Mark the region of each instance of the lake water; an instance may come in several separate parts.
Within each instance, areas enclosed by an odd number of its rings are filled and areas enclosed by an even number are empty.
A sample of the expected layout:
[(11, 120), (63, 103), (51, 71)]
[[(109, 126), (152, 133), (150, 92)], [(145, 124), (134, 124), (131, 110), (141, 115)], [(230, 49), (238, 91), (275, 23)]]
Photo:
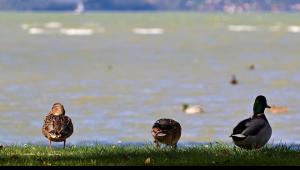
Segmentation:
[[(67, 114), (72, 118), (75, 130), (67, 142), (76, 143), (84, 141), (96, 141), (114, 143), (121, 142), (149, 142), (153, 141), (150, 131), (153, 123), (160, 118), (172, 118), (180, 122), (183, 129), (180, 143), (220, 141), (231, 142), (230, 135), (234, 126), (241, 120), (251, 116), (254, 98), (261, 93), (267, 97), (269, 104), (289, 106), (288, 114), (277, 115), (265, 112), (273, 129), (272, 142), (300, 143), (300, 137), (300, 94), (300, 25), (299, 14), (276, 13), (272, 14), (257, 13), (232, 15), (220, 13), (183, 13), (177, 12), (161, 13), (88, 13), (81, 15), (74, 15), (70, 13), (0, 13), (0, 70), (1, 74), (0, 85), (0, 143), (48, 142), (41, 132), (42, 120), (55, 102), (63, 102)], [(203, 106), (205, 113), (193, 115), (182, 114), (181, 107), (182, 103), (198, 104)], [(240, 83), (236, 87), (229, 84), (232, 74), (236, 74)], [(247, 68), (253, 63), (257, 67), (252, 72)]]

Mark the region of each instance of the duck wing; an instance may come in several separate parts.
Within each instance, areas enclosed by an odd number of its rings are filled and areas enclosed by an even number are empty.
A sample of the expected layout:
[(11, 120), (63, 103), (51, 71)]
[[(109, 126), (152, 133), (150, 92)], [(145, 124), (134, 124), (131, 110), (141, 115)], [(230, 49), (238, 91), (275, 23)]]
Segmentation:
[(233, 135), (232, 133), (231, 137), (244, 138), (246, 138), (248, 136), (254, 136), (259, 133), (261, 129), (265, 126), (266, 126), (264, 119), (258, 118), (249, 118), (240, 122), (233, 130)]
[(51, 117), (51, 114), (49, 114), (45, 117), (44, 122), (42, 129), (42, 132), (45, 137), (48, 137), (50, 133), (51, 132), (55, 129), (54, 128)]
[(63, 136), (61, 137), (69, 137), (73, 132), (73, 125), (71, 120), (72, 119), (67, 116), (63, 115), (62, 116), (60, 123), (62, 125), (58, 126), (60, 127), (59, 133)]
[(260, 118), (255, 118), (253, 119), (249, 122), (246, 123), (247, 127), (243, 132), (244, 135), (249, 136), (254, 136), (258, 134), (266, 125), (266, 123), (264, 119)]
[(251, 121), (251, 118), (247, 118), (249, 119), (246, 119), (240, 122), (239, 123), (233, 130), (233, 132), (231, 136), (233, 135), (240, 134), (247, 128), (247, 123)]

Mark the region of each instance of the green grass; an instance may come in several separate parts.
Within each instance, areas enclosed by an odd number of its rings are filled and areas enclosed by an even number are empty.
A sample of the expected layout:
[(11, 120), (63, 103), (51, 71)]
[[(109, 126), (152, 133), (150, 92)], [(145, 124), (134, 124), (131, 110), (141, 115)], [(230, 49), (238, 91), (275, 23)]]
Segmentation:
[(88, 165), (97, 166), (106, 165), (111, 166), (122, 165), (153, 166), (160, 165), (164, 166), (171, 165), (300, 165), (300, 151), (290, 149), (290, 147), (286, 145), (268, 146), (258, 150), (249, 151), (233, 147), (227, 144), (199, 145), (191, 147), (181, 147), (175, 150), (170, 148), (157, 149), (150, 144), (145, 146), (122, 146), (106, 145), (84, 146), (77, 147), (74, 145), (65, 149), (61, 148), (57, 148), (49, 149), (45, 146), (27, 145), (29, 146), (6, 146), (0, 150), (0, 165), (32, 165), (45, 166), (68, 165)]

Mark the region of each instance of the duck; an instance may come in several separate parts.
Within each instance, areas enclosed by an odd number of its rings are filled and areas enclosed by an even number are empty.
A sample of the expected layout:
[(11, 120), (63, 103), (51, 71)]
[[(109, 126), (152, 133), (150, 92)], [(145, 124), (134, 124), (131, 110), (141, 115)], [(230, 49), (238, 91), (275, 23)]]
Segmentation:
[(266, 97), (261, 95), (256, 97), (255, 102), (253, 108), (253, 116), (238, 123), (238, 124), (235, 128), (234, 126), (233, 132), (230, 136), (232, 139), (235, 145), (241, 148), (249, 150), (254, 149), (259, 149), (265, 145), (269, 140), (272, 134), (272, 129), (264, 113), (265, 109), (267, 108), (271, 108), (267, 103)]
[(152, 127), (151, 132), (152, 135), (154, 139), (154, 144), (156, 144), (156, 148), (160, 148), (160, 144), (165, 144), (166, 146), (170, 146), (173, 148), (177, 148), (177, 144), (181, 136), (181, 128), (182, 130), (180, 123), (172, 119), (163, 118), (158, 120), (157, 120)]
[(112, 65), (108, 65), (107, 68), (108, 70), (112, 70), (113, 68), (113, 66)]
[(238, 81), (235, 75), (232, 75), (232, 78), (230, 82), (232, 85), (237, 85), (238, 83)]
[(286, 106), (281, 106), (271, 105), (271, 108), (268, 109), (268, 111), (274, 114), (279, 114), (288, 113), (288, 107)]
[(49, 141), (49, 148), (51, 148), (51, 142), (64, 142), (64, 149), (66, 146), (66, 139), (70, 137), (73, 133), (73, 124), (71, 118), (65, 115), (65, 111), (64, 106), (60, 103), (54, 103), (52, 107), (50, 112), (46, 115), (44, 119), (44, 123), (42, 127), (42, 133)]
[(255, 69), (255, 65), (253, 64), (252, 63), (249, 67), (249, 70), (254, 70)]
[(187, 114), (192, 114), (203, 113), (204, 111), (204, 110), (200, 105), (196, 105), (182, 104), (182, 111)]

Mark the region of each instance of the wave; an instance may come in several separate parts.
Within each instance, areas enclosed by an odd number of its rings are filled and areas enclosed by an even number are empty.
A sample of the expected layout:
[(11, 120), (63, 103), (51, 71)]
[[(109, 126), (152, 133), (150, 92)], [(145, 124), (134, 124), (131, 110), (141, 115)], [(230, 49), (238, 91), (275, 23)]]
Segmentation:
[(34, 28), (29, 28), (28, 33), (32, 35), (38, 35), (45, 34), (45, 30), (41, 28), (32, 27)]
[(292, 25), (287, 27), (287, 31), (293, 33), (299, 33), (300, 31), (300, 26)]
[(229, 31), (238, 32), (251, 32), (256, 31), (259, 29), (255, 26), (247, 25), (228, 25), (228, 27), (227, 27)]
[(157, 35), (164, 34), (164, 30), (160, 28), (134, 28), (132, 32), (135, 34), (146, 35)]
[(92, 29), (77, 28), (73, 28), (65, 29), (66, 28), (60, 30), (61, 35), (62, 34), (70, 36), (85, 36), (92, 35), (96, 32)]
[(47, 22), (49, 23), (45, 23), (44, 27), (45, 25), (45, 29), (46, 28), (52, 29), (61, 28), (63, 24), (59, 22)]

